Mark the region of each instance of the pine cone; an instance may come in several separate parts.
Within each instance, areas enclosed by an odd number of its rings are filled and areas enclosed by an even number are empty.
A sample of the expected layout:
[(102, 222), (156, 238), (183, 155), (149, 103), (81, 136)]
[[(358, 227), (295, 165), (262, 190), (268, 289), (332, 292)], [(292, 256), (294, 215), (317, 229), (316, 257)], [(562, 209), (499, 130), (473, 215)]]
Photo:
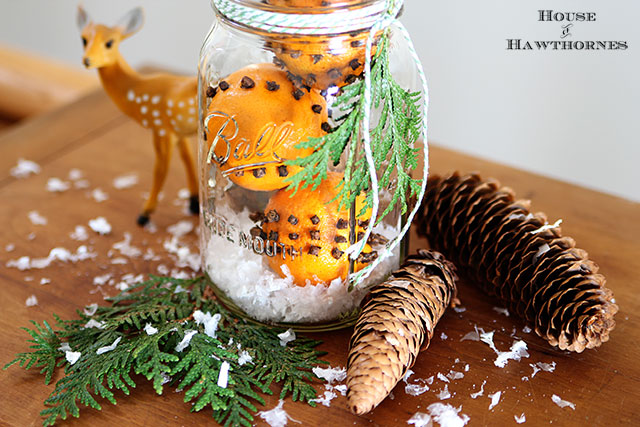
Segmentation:
[(383, 400), (414, 363), (418, 352), (427, 348), (433, 335), (435, 327), (447, 307), (455, 298), (456, 291), (454, 267), (439, 253), (433, 251), (419, 250), (417, 255), (410, 256), (399, 270), (395, 271), (389, 279), (372, 290), (368, 296), (351, 338), (347, 369), (348, 405), (352, 412), (359, 415), (369, 412)]
[(508, 308), (533, 324), (537, 334), (562, 350), (581, 352), (586, 348), (594, 348), (607, 341), (615, 323), (613, 317), (618, 310), (611, 290), (605, 287), (605, 277), (597, 273), (598, 268), (585, 251), (575, 248), (575, 241), (569, 237), (562, 237), (560, 229), (547, 227), (546, 216), (542, 213), (530, 214), (528, 201), (516, 201), (512, 190), (491, 179), (484, 181), (476, 174), (462, 176), (455, 173), (445, 177), (429, 176), (427, 193), (420, 211), (416, 217), (417, 232), (428, 239), (431, 247), (442, 252), (470, 277), (478, 282), (488, 294), (495, 296)]

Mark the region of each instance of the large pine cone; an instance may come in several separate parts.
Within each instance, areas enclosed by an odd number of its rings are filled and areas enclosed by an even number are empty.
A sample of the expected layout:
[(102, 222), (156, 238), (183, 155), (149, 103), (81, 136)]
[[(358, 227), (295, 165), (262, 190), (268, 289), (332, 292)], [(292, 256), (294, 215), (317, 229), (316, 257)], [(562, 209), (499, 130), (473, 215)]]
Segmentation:
[(348, 405), (352, 412), (359, 415), (369, 412), (383, 400), (414, 363), (419, 350), (427, 348), (433, 335), (435, 327), (447, 307), (455, 298), (456, 291), (454, 267), (440, 254), (433, 251), (419, 250), (417, 255), (410, 256), (400, 268), (394, 272), (388, 280), (373, 289), (368, 296), (351, 338), (347, 367)]
[(445, 254), (455, 265), (480, 284), (487, 293), (496, 297), (511, 310), (533, 324), (537, 334), (563, 350), (581, 352), (586, 348), (594, 348), (607, 341), (615, 323), (613, 317), (618, 310), (611, 290), (605, 287), (605, 277), (597, 273), (598, 268), (585, 251), (575, 248), (575, 241), (569, 237), (562, 237), (559, 227), (549, 228), (544, 213), (530, 214), (528, 201), (516, 201), (512, 190), (491, 179), (485, 180), (474, 174), (462, 176), (455, 173), (444, 177), (429, 175), (427, 190), (422, 207), (416, 218), (417, 232), (428, 239), (431, 247)]

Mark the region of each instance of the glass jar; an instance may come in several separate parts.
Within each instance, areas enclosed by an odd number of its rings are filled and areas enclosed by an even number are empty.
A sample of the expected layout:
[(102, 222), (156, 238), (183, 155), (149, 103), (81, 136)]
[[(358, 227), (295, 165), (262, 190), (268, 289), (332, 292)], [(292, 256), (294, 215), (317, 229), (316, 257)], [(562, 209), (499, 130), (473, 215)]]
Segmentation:
[[(372, 181), (361, 178), (367, 169), (366, 151), (362, 147), (363, 127), (356, 120), (344, 127), (362, 93), (349, 96), (349, 89), (362, 84), (367, 40), (371, 33), (371, 61), (374, 65), (382, 47), (388, 54), (388, 68), (399, 86), (413, 93), (419, 87), (415, 64), (408, 53), (406, 39), (397, 36), (395, 25), (372, 32), (371, 27), (387, 12), (388, 0), (333, 1), (303, 0), (211, 0), (217, 17), (202, 47), (199, 66), (199, 157), (201, 216), (201, 247), (203, 268), (220, 299), (234, 311), (266, 324), (296, 325), (294, 329), (327, 330), (351, 323), (368, 288), (383, 281), (399, 265), (407, 246), (406, 239), (386, 252), (389, 242), (401, 234), (405, 216), (400, 203), (393, 202), (397, 187), (397, 171), (388, 170), (390, 159), (378, 159), (376, 177), (380, 184), (377, 222), (372, 224)], [(381, 139), (374, 136), (384, 109), (375, 103), (376, 91), (369, 121), (373, 143)], [(318, 28), (293, 34), (310, 19), (318, 22)], [(346, 129), (351, 131), (340, 147), (338, 135)], [(328, 154), (320, 148), (329, 141), (335, 148)], [(348, 192), (344, 182), (361, 183)]]

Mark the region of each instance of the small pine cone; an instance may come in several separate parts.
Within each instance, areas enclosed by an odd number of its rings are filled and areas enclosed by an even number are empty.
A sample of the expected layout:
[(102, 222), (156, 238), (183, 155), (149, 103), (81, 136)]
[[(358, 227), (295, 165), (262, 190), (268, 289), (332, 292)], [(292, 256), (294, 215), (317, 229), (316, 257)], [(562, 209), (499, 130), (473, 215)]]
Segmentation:
[(433, 251), (419, 250), (417, 255), (410, 256), (399, 270), (394, 272), (388, 280), (372, 290), (368, 296), (351, 338), (347, 369), (347, 395), (348, 405), (352, 412), (359, 415), (369, 412), (383, 400), (414, 363), (419, 350), (427, 348), (433, 335), (435, 327), (447, 307), (455, 298), (456, 291), (454, 267), (439, 253)]
[(488, 294), (495, 296), (508, 308), (533, 324), (537, 334), (562, 350), (581, 352), (586, 348), (594, 348), (607, 341), (615, 323), (613, 318), (618, 309), (610, 289), (606, 288), (604, 276), (597, 274), (598, 268), (585, 251), (575, 248), (575, 241), (568, 237), (562, 237), (559, 228), (543, 227), (548, 224), (544, 213), (530, 214), (528, 201), (516, 201), (513, 191), (493, 179), (483, 180), (476, 174), (461, 176), (455, 173), (444, 177), (430, 175), (423, 204), (416, 218), (417, 233), (428, 239), (431, 247), (443, 253), (471, 278), (476, 280)]

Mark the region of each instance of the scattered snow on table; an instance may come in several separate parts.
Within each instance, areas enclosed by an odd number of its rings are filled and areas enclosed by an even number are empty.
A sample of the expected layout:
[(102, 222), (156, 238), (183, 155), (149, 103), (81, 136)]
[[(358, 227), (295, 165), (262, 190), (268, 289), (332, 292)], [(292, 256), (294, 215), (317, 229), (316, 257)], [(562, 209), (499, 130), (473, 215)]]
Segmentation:
[(36, 296), (35, 295), (31, 295), (26, 299), (25, 304), (28, 307), (34, 306), (38, 304), (38, 301)]
[(272, 427), (283, 427), (287, 425), (288, 420), (301, 424), (301, 422), (293, 419), (289, 416), (283, 408), (284, 400), (280, 399), (278, 405), (274, 408), (268, 411), (261, 411), (257, 414), (268, 423)]
[(96, 276), (93, 279), (93, 284), (99, 286), (106, 284), (112, 277), (112, 274), (108, 273), (107, 274)]
[(15, 250), (15, 244), (11, 243), (10, 243), (6, 245), (5, 246), (5, 251), (8, 252), (13, 252), (11, 251)]
[(105, 346), (101, 347), (96, 350), (96, 354), (99, 355), (112, 351), (116, 348), (119, 342), (120, 342), (122, 338), (121, 336), (116, 338), (114, 342), (110, 345)]
[(487, 396), (491, 399), (491, 402), (489, 406), (489, 410), (491, 410), (499, 403), (501, 396), (502, 392), (500, 391), (498, 391), (496, 392)]
[(294, 331), (290, 328), (288, 330), (284, 332), (277, 335), (280, 340), (280, 345), (284, 347), (290, 342), (295, 340), (296, 339), (296, 335)]
[(88, 316), (93, 316), (96, 312), (98, 308), (98, 304), (97, 303), (93, 303), (87, 306), (83, 309), (83, 313)]
[(508, 317), (510, 316), (508, 309), (496, 306), (492, 307), (492, 309), (498, 313)]
[(194, 228), (192, 221), (188, 220), (182, 220), (177, 223), (167, 227), (167, 232), (172, 235), (177, 237), (181, 237), (191, 232)]
[(525, 422), (526, 420), (526, 418), (525, 413), (523, 413), (519, 416), (514, 415), (514, 418), (517, 424), (521, 424)]
[(332, 367), (324, 368), (320, 366), (312, 368), (312, 371), (317, 377), (326, 381), (330, 384), (343, 381), (346, 379), (346, 368), (342, 367)]
[(95, 232), (102, 235), (106, 235), (112, 232), (112, 228), (108, 221), (103, 217), (101, 216), (96, 218), (89, 221), (89, 227)]
[(429, 405), (427, 409), (433, 419), (443, 427), (462, 427), (471, 419), (465, 414), (459, 415), (463, 406), (457, 408), (449, 404), (438, 403), (434, 403)]
[(421, 412), (416, 412), (407, 422), (407, 424), (412, 425), (416, 427), (428, 427), (432, 426), (432, 422), (430, 414), (426, 414)]
[(517, 340), (511, 345), (510, 351), (506, 352), (502, 352), (496, 351), (498, 356), (494, 362), (495, 365), (503, 369), (507, 364), (509, 360), (520, 361), (524, 357), (529, 357), (529, 353), (527, 351), (527, 344), (521, 340)]
[(95, 320), (96, 319), (90, 319), (84, 326), (84, 328), (92, 328), (103, 329), (106, 327), (106, 323), (101, 321), (100, 322)]
[(445, 384), (444, 388), (437, 394), (438, 399), (443, 400), (447, 399), (451, 397), (451, 394), (448, 389), (448, 384)]
[(537, 234), (543, 232), (547, 230), (558, 228), (563, 221), (562, 219), (558, 219), (555, 223), (551, 224), (545, 223), (545, 225), (544, 225), (539, 228), (535, 230), (530, 232), (530, 234)]
[(455, 306), (457, 307), (453, 307), (453, 310), (457, 313), (461, 313), (466, 311), (466, 308), (461, 306)]
[(14, 267), (21, 271), (28, 270), (33, 268), (38, 269), (42, 269), (48, 267), (53, 261), (70, 262), (74, 263), (88, 259), (96, 258), (97, 254), (89, 251), (86, 246), (79, 246), (75, 253), (72, 253), (68, 250), (64, 248), (53, 248), (47, 257), (43, 258), (34, 258), (32, 259), (28, 256), (23, 256), (14, 260), (9, 260), (6, 264), (7, 267)]
[(51, 279), (44, 277), (45, 278), (41, 278), (40, 283), (40, 285), (45, 285), (51, 283)]
[(26, 178), (33, 173), (34, 175), (40, 173), (41, 169), (39, 165), (32, 161), (21, 158), (19, 158), (16, 166), (10, 169), (10, 174), (14, 177), (20, 179)]
[(534, 378), (537, 373), (541, 371), (549, 372), (553, 372), (555, 370), (556, 364), (555, 362), (547, 363), (542, 362), (538, 362), (534, 364), (529, 364), (530, 367), (532, 367), (533, 371), (530, 378)]
[(38, 211), (34, 210), (33, 210), (28, 213), (28, 217), (32, 224), (37, 225), (47, 225), (48, 222), (46, 217), (42, 216)]
[(429, 390), (429, 386), (433, 381), (433, 377), (429, 377), (431, 381), (423, 379), (416, 379), (414, 383), (409, 383), (409, 379), (415, 372), (409, 368), (403, 377), (403, 381), (405, 382), (405, 393), (414, 396), (420, 395)]
[(90, 195), (96, 202), (100, 203), (109, 199), (109, 197), (107, 193), (100, 188), (96, 188), (91, 191)]
[(124, 189), (132, 187), (138, 183), (138, 178), (137, 174), (133, 173), (122, 175), (115, 178), (112, 183), (116, 189)]
[(122, 255), (130, 258), (134, 258), (138, 257), (143, 254), (141, 249), (132, 245), (131, 246), (132, 238), (131, 233), (127, 232), (124, 232), (124, 240), (114, 243), (112, 246), (113, 249), (119, 251)]
[(48, 179), (46, 186), (47, 191), (52, 192), (63, 192), (67, 191), (71, 187), (70, 183), (66, 181), (62, 181), (62, 180), (56, 177), (53, 177)]
[(76, 168), (72, 168), (69, 172), (68, 175), (68, 179), (75, 181), (82, 179), (84, 176), (83, 172), (80, 170)]
[(484, 385), (486, 384), (486, 380), (483, 382), (479, 391), (474, 393), (471, 393), (470, 396), (472, 399), (476, 399), (478, 397), (483, 395), (484, 391)]
[(443, 331), (440, 336), (441, 340), (447, 340), (448, 337)]
[(553, 394), (551, 400), (557, 405), (561, 408), (569, 407), (574, 410), (575, 410), (575, 404), (571, 402), (561, 399), (558, 395), (554, 394)]
[(74, 230), (74, 231), (70, 233), (70, 237), (74, 240), (80, 241), (84, 241), (88, 239), (88, 235), (86, 227), (85, 227), (81, 225), (77, 225)]
[(527, 334), (532, 332), (532, 329), (528, 326), (525, 325), (522, 330), (523, 333), (527, 333)]

